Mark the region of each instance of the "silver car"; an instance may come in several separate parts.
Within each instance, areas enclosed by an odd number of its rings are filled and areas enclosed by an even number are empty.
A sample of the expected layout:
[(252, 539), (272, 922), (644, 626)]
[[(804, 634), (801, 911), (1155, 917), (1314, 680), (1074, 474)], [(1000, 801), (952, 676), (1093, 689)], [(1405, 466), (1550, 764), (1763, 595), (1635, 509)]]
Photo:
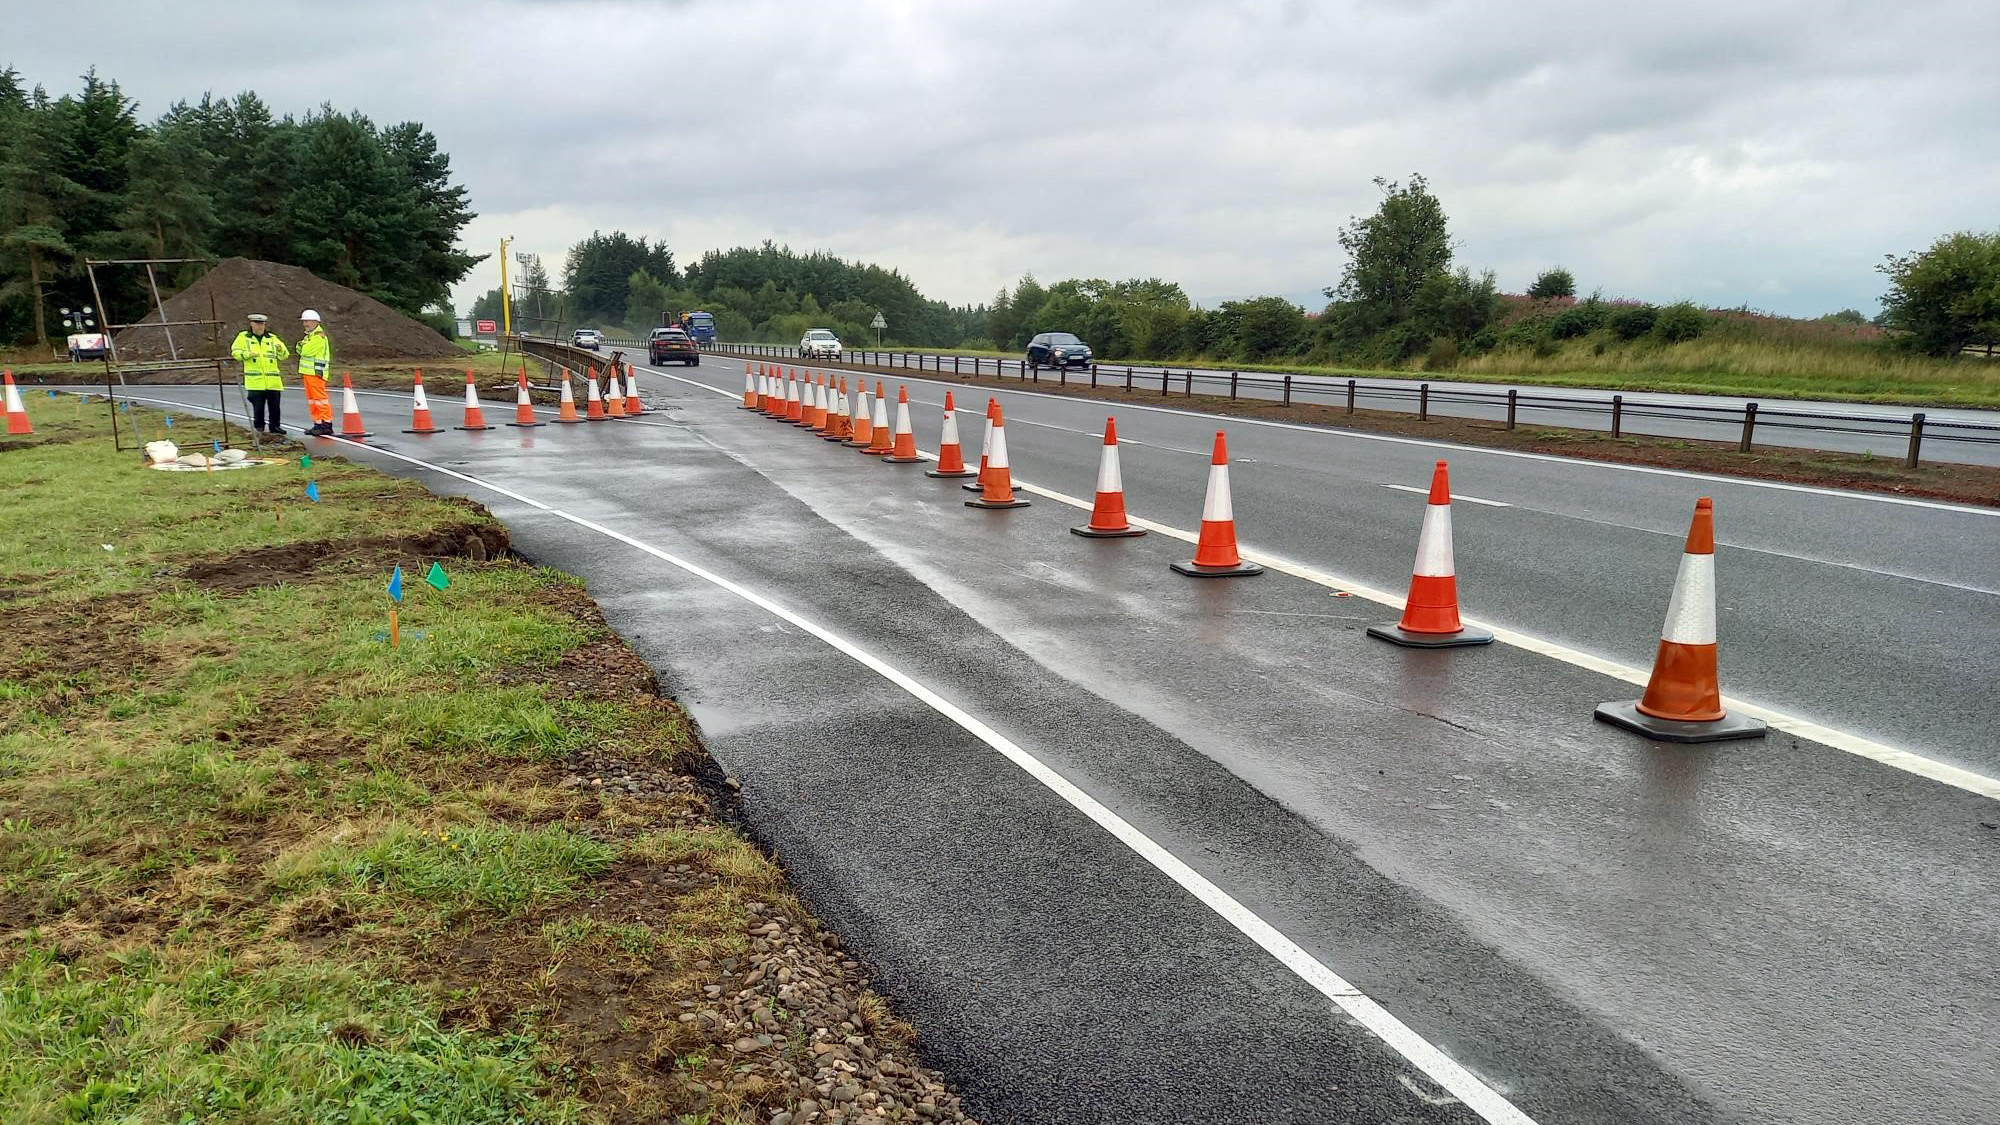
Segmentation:
[(799, 345), (799, 356), (803, 358), (827, 358), (838, 359), (844, 347), (837, 337), (828, 329), (816, 328), (808, 331), (802, 338)]

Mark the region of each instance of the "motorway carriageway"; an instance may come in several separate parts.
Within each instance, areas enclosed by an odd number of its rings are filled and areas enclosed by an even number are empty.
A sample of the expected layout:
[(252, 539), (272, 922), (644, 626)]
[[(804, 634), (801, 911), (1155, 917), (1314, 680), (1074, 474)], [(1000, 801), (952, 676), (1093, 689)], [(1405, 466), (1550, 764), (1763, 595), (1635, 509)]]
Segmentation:
[[(1926, 461), (2000, 466), (2000, 411), (1811, 400), (1773, 399), (1514, 384), (1522, 397), (1517, 421), (1524, 427), (1557, 426), (1609, 432), (1613, 394), (1623, 395), (1622, 433), (1734, 443), (1740, 437), (1744, 404), (1756, 400), (1760, 411), (1754, 444), (1869, 454), (1900, 461), (1907, 452), (1909, 421), (1916, 411), (1927, 415), (1921, 458)], [(1503, 421), (1508, 384), (1358, 375), (1357, 408), (1417, 414), (1419, 385), (1431, 386), (1430, 413), (1435, 416)], [(1185, 368), (1131, 367), (1135, 397), (1171, 406), (1183, 393)], [(1340, 407), (1345, 403), (1347, 377), (1293, 374), (1294, 402)], [(1283, 374), (1244, 371), (1239, 393), (1248, 398), (1282, 399), (1282, 390), (1266, 384), (1283, 379)], [(1194, 368), (1195, 394), (1227, 394), (1230, 371)], [(919, 376), (917, 353), (869, 352), (883, 366), (908, 368)], [(1123, 388), (1127, 365), (1100, 365), (1100, 384)], [(947, 369), (954, 357), (926, 354), (922, 362), (934, 376), (940, 359)], [(1001, 376), (1033, 389), (1009, 359)], [(980, 357), (980, 374), (993, 378), (997, 361)], [(1786, 412), (1834, 415), (1832, 419), (1788, 418)], [(1070, 369), (1068, 379), (1088, 383), (1088, 370)], [(1170, 395), (1158, 396), (1163, 371), (1169, 372)], [(634, 354), (644, 354), (643, 341), (623, 344)], [(959, 357), (968, 375), (973, 373), (974, 356)], [(1988, 430), (1959, 430), (1943, 423), (1963, 423)], [(1567, 405), (1541, 405), (1536, 399), (1567, 399)], [(1653, 409), (1663, 407), (1678, 411), (1672, 416), (1654, 416)], [(1056, 381), (1060, 374), (1044, 368), (1041, 380)], [(1492, 397), (1494, 401), (1466, 400), (1453, 395)], [(768, 359), (796, 365), (795, 355)]]
[[(1094, 543), (1067, 535), (1096, 474), (1098, 404), (1006, 393), (1012, 459), (1035, 507), (997, 514), (964, 509), (957, 481), (928, 480), (739, 409), (741, 364), (710, 361), (685, 375), (640, 371), (655, 416), (637, 422), (407, 438), (405, 396), (363, 394), (377, 448), (339, 451), (490, 505), (531, 559), (577, 573), (695, 716), (717, 760), (744, 784), (744, 812), (822, 914), (862, 948), (931, 1054), (994, 1121), (1990, 1122), (2000, 1098), (2000, 836), (1990, 706), (1999, 567), (1992, 512), (1230, 420), (1236, 514), (1245, 545), (1395, 592), (1407, 581), (1422, 497), (1431, 460), (1452, 460), (1460, 585), (1472, 616), (1570, 647), (1405, 652), (1361, 635), (1391, 608), (1283, 573), (1217, 583), (1179, 578), (1165, 568), (1192, 548), (1168, 535)], [(1654, 644), (1694, 495), (1717, 496), (1724, 689), (1826, 724), (1829, 739), (1876, 740), (1964, 768), (1952, 784), (1793, 736), (1696, 748), (1656, 746), (1590, 720), (1592, 705), (1637, 689), (1590, 668), (1588, 652), (1643, 669)], [(1127, 406), (1120, 414), (1128, 498), (1137, 515), (1192, 529), (1216, 420)], [(934, 449), (941, 386), (912, 382), (921, 443)], [(200, 391), (146, 387), (140, 396), (203, 408)], [(978, 401), (960, 404), (976, 454)]]

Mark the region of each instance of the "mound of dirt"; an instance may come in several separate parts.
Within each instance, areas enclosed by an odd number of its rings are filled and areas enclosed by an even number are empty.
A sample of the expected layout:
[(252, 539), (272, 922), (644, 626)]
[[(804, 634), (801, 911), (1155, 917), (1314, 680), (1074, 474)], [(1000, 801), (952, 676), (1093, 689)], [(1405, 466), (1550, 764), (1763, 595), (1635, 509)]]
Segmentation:
[(335, 366), (351, 361), (443, 357), (461, 354), (455, 346), (431, 328), (362, 293), (321, 279), (304, 268), (238, 257), (226, 259), (185, 290), (164, 302), (166, 322), (221, 319), (221, 330), (191, 327), (162, 328), (157, 314), (115, 335), (115, 347), (122, 362), (168, 359), (168, 330), (181, 358), (226, 357), (229, 345), (252, 312), (269, 316), (272, 330), (292, 346), (300, 335), (297, 315), (307, 307), (317, 311), (332, 342)]

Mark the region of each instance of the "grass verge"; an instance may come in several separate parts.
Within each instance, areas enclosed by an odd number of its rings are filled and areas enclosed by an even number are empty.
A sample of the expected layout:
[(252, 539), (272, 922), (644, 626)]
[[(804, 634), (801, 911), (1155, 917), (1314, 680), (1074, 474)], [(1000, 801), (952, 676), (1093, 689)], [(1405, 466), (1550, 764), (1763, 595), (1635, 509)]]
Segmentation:
[[(507, 558), (505, 531), (480, 509), (336, 459), (206, 474), (154, 472), (112, 452), (103, 410), (40, 412), (36, 437), (4, 446), (8, 502), (0, 508), (0, 608), (9, 632), (0, 667), (0, 1119), (16, 1125), (79, 1121), (528, 1122), (964, 1120), (955, 1098), (912, 1057), (911, 1035), (868, 989), (861, 967), (807, 916), (776, 867), (720, 819), (703, 778), (712, 770), (689, 724), (571, 578)], [(395, 564), (407, 575), (399, 648), (387, 644), (385, 579)], [(442, 591), (415, 580), (434, 561), (450, 574)], [(300, 498), (310, 478), (322, 502)]]

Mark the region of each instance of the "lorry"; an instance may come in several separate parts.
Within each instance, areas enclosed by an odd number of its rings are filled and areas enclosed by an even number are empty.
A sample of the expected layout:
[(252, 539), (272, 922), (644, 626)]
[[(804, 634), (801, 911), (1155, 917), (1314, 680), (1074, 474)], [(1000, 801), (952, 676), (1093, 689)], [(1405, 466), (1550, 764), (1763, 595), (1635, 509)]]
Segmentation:
[(685, 332), (700, 345), (707, 345), (715, 342), (717, 334), (713, 317), (709, 312), (696, 310), (679, 313), (678, 319), (671, 313), (664, 314), (663, 327), (676, 327)]

